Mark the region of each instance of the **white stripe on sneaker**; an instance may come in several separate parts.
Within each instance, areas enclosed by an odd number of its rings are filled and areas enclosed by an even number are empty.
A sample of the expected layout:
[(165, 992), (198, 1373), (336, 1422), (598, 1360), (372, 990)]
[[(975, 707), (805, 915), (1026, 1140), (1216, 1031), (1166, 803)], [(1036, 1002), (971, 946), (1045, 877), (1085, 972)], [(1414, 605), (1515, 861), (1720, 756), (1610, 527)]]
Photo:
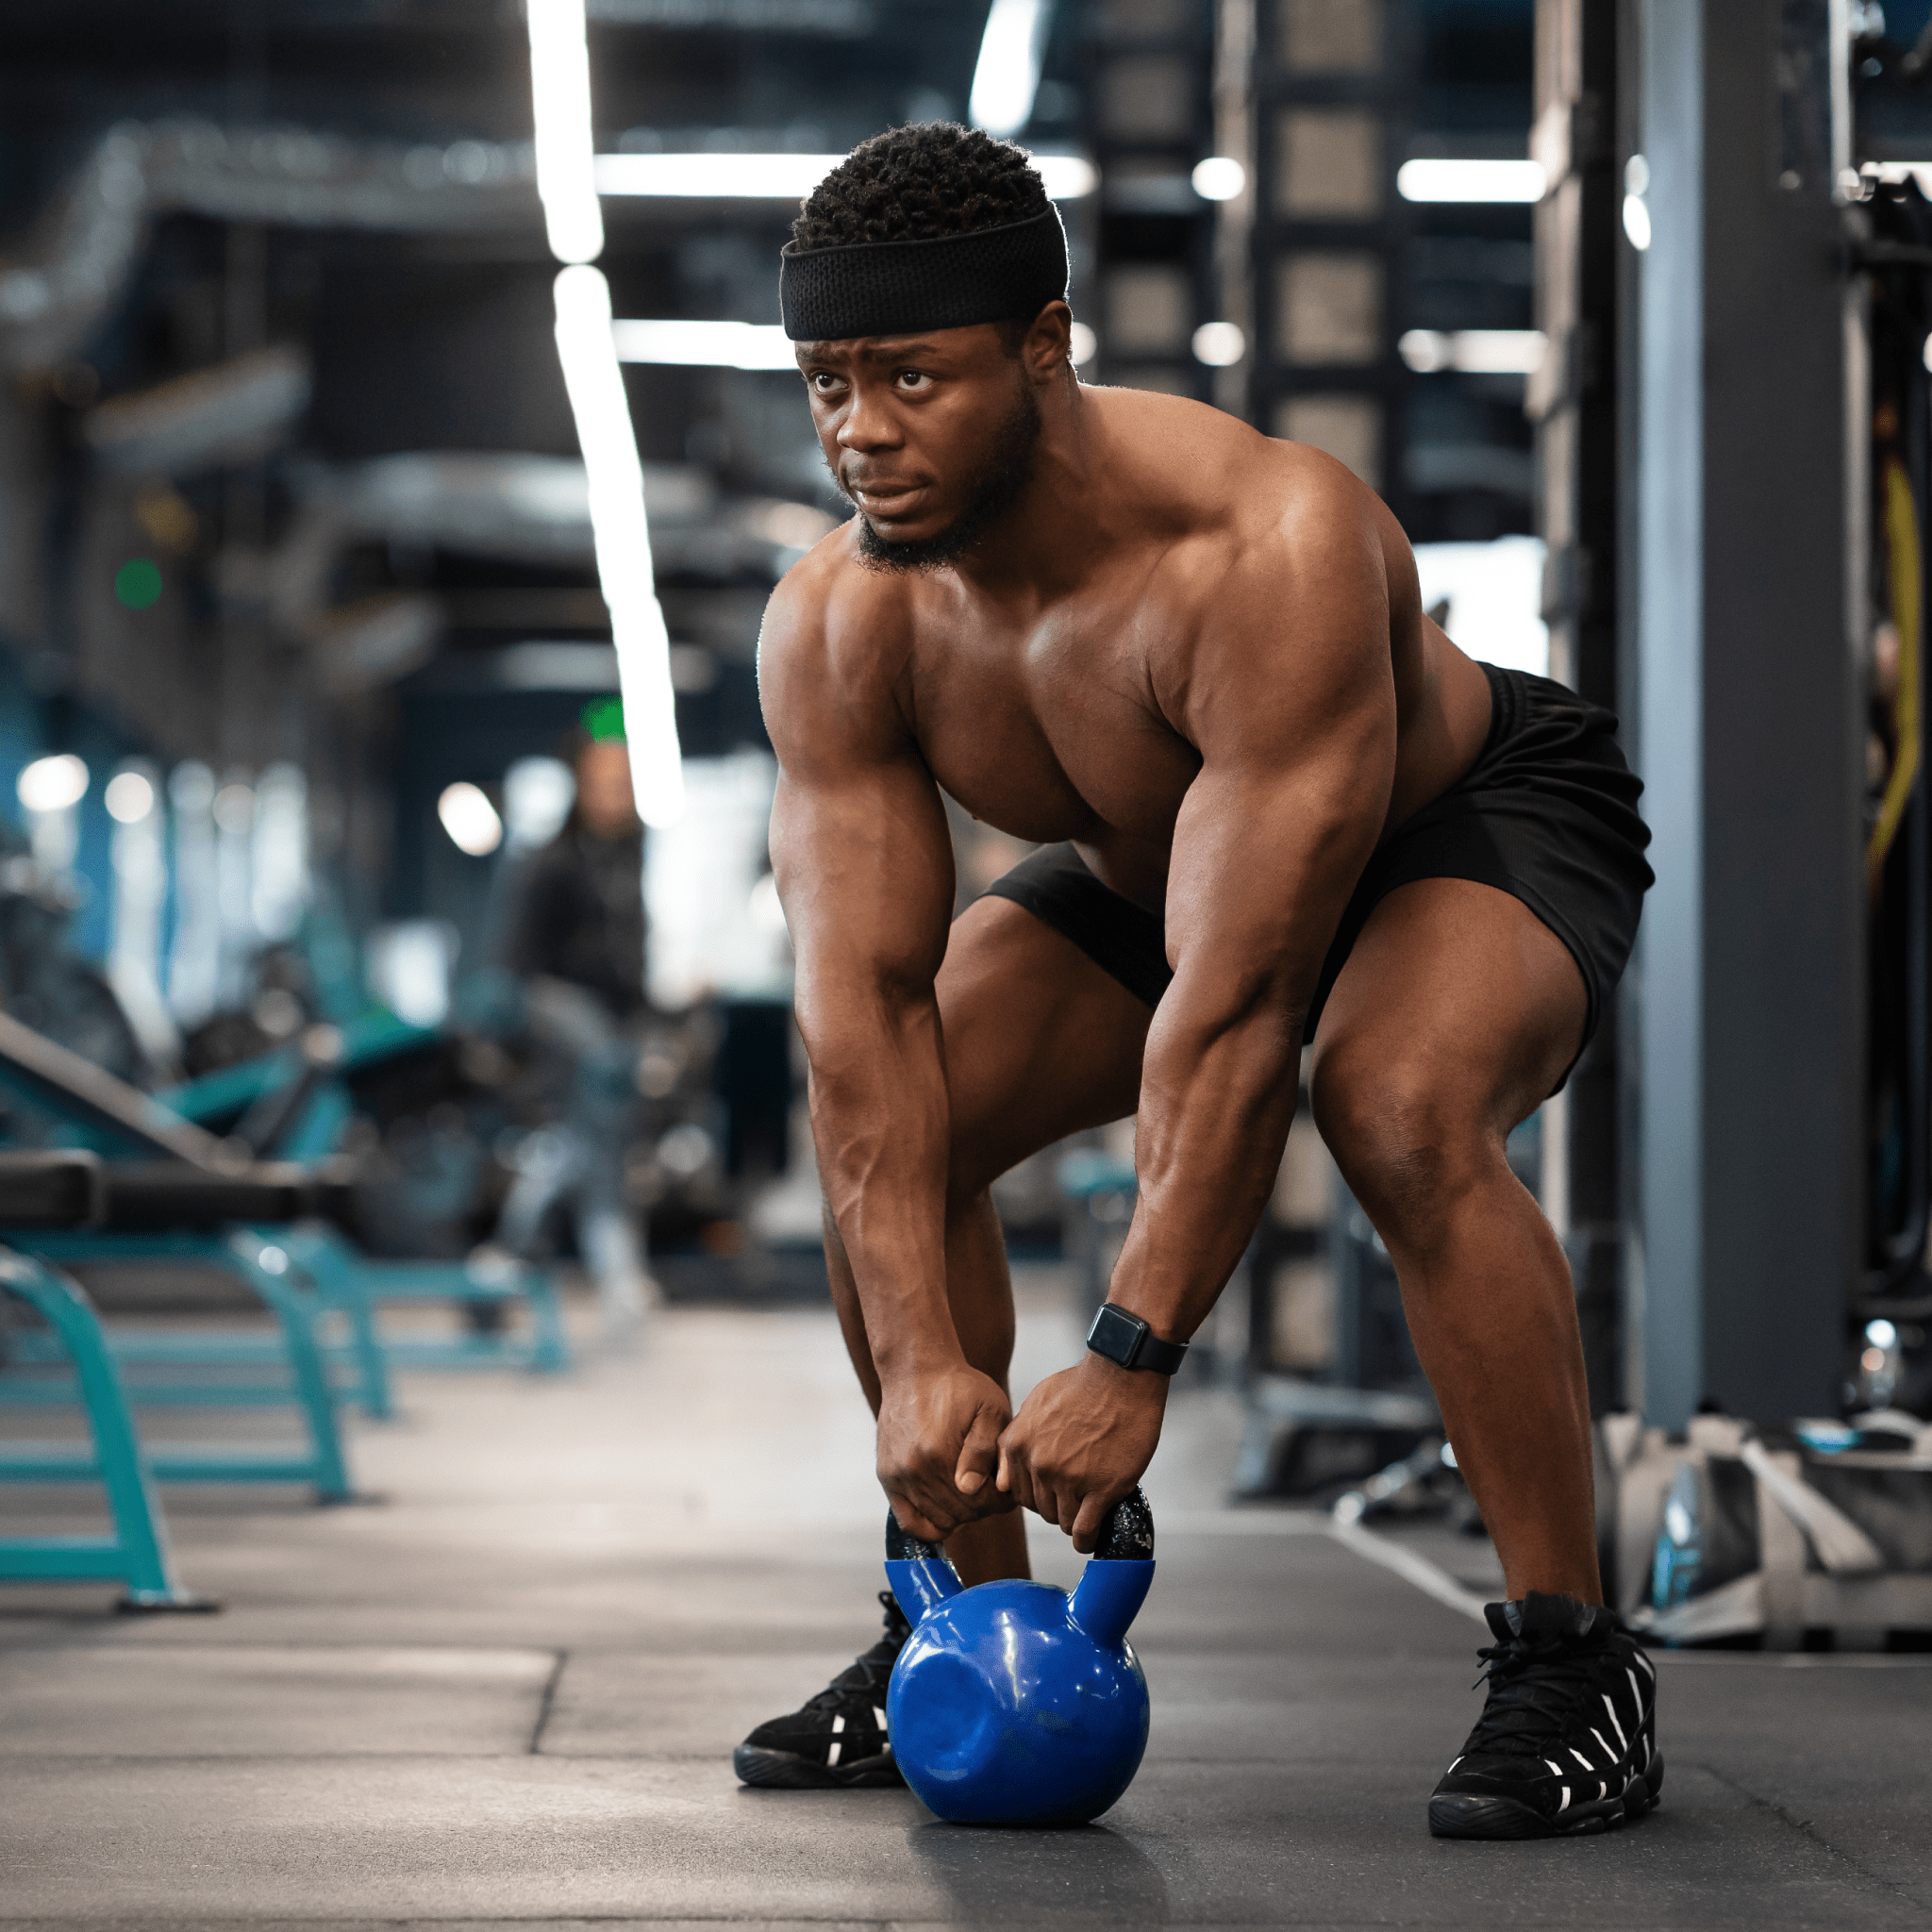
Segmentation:
[(835, 1768), (839, 1763), (842, 1747), (841, 1740), (835, 1739), (829, 1747), (826, 1762), (828, 1768)]
[(1629, 1749), (1628, 1740), (1617, 1717), (1611, 1701), (1607, 1693), (1602, 1693), (1602, 1698), (1613, 1727), (1619, 1740), (1619, 1749), (1626, 1753)]

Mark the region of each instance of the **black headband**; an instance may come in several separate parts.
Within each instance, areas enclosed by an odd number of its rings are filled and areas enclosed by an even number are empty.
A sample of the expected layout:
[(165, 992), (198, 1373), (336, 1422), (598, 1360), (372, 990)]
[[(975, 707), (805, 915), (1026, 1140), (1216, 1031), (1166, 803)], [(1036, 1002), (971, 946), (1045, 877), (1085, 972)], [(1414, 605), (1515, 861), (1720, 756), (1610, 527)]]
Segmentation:
[(1065, 296), (1068, 279), (1066, 242), (1058, 212), (1051, 205), (1041, 214), (1018, 224), (927, 240), (857, 244), (804, 251), (791, 242), (782, 250), (780, 291), (784, 332), (792, 341), (824, 341), (898, 335), (1012, 319), (1031, 320), (1047, 302)]

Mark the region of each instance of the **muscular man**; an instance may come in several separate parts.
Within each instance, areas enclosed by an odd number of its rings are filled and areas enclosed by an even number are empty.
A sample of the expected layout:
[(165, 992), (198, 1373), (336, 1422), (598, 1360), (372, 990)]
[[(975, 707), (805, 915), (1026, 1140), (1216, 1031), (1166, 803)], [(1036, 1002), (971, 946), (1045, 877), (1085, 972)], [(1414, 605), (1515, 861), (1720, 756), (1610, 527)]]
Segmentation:
[[(1416, 1347), (1506, 1572), (1484, 1715), (1429, 1803), (1434, 1832), (1507, 1838), (1600, 1827), (1648, 1807), (1658, 1787), (1649, 1663), (1602, 1604), (1594, 1547), (1588, 1404), (1572, 1287), (1557, 1239), (1504, 1159), (1507, 1133), (1564, 1082), (1625, 964), (1650, 871), (1613, 719), (1553, 683), (1472, 662), (1421, 611), (1413, 556), (1390, 511), (1340, 464), (1187, 400), (1081, 386), (1070, 365), (1064, 239), (1037, 175), (1018, 150), (954, 126), (900, 128), (862, 144), (808, 198), (782, 263), (783, 309), (827, 463), (858, 514), (790, 573), (770, 602), (760, 651), (763, 705), (782, 769), (771, 848), (795, 946), (834, 1295), (858, 1378), (877, 1417), (877, 1470), (901, 1525), (945, 1547), (966, 1584), (1028, 1574), (1020, 1504), (1091, 1549), (1103, 1516), (1146, 1469), (1159, 1437), (1170, 1369), (1230, 1277), (1274, 1183), (1309, 1041), (1316, 1123), (1394, 1259)], [(1057, 1139), (1135, 1114), (1140, 1202), (1088, 1355), (1009, 1411), (1012, 1293), (989, 1183)], [(894, 1782), (883, 1702), (905, 1622), (889, 1597), (882, 1640), (799, 1712), (758, 1727), (735, 1757), (745, 1781), (799, 1787)], [(941, 788), (980, 819), (1041, 847), (947, 928), (955, 883)]]

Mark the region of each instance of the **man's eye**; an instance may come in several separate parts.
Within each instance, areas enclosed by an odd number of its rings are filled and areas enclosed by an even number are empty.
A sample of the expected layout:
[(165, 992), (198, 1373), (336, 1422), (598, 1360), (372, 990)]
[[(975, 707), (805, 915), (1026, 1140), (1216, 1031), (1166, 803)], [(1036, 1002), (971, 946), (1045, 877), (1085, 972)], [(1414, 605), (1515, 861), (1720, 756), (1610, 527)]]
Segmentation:
[(820, 371), (811, 373), (808, 379), (812, 389), (819, 393), (826, 393), (839, 383), (839, 377), (828, 372)]
[(908, 370), (900, 372), (897, 380), (903, 388), (917, 388), (924, 385), (930, 380), (923, 372)]

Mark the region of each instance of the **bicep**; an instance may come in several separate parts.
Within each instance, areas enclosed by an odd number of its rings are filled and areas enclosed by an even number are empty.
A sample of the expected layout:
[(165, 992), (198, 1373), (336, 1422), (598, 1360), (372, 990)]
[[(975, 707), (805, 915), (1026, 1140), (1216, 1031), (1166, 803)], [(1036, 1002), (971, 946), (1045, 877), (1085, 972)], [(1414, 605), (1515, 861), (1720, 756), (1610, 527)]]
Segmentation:
[(891, 760), (857, 762), (835, 771), (781, 769), (771, 830), (774, 871), (798, 958), (802, 998), (821, 990), (826, 978), (864, 975), (886, 987), (927, 990), (943, 956), (954, 891), (953, 855), (944, 814), (934, 782), (914, 756)]
[(780, 588), (769, 608), (759, 651), (760, 700), (780, 769), (771, 827), (772, 864), (798, 961), (801, 1008), (830, 984), (869, 980), (877, 991), (901, 982), (929, 987), (944, 951), (954, 889), (952, 847), (939, 794), (893, 692), (891, 615), (864, 608), (850, 613), (802, 566)]

